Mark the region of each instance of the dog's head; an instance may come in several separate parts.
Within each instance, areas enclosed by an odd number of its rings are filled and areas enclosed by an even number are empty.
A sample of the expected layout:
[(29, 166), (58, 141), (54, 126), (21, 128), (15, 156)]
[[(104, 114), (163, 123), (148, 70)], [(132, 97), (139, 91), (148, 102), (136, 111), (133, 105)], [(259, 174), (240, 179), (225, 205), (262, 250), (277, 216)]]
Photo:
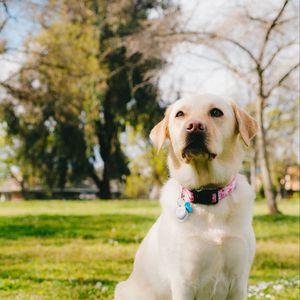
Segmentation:
[(256, 133), (257, 129), (257, 125), (254, 119), (247, 113), (236, 105), (234, 102), (211, 95), (202, 95), (181, 99), (168, 107), (164, 119), (152, 129), (150, 136), (153, 142), (159, 150), (165, 142), (166, 138), (170, 138), (170, 152), (173, 162), (174, 167), (178, 169), (183, 165), (187, 164), (193, 166), (205, 163), (207, 167), (211, 163), (222, 162), (232, 163), (233, 158), (232, 155), (239, 149), (238, 140), (240, 136), (245, 144), (249, 146), (250, 141)]

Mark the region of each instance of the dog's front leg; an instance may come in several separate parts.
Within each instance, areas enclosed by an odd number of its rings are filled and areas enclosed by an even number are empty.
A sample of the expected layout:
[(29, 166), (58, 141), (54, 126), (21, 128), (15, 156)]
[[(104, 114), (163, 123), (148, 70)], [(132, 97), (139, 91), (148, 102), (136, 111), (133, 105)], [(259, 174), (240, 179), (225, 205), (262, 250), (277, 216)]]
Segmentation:
[(229, 293), (226, 299), (227, 300), (246, 300), (247, 298), (247, 280), (237, 280), (237, 279), (232, 281)]
[(176, 283), (172, 284), (172, 300), (194, 300), (194, 292), (192, 288), (183, 283), (175, 282)]

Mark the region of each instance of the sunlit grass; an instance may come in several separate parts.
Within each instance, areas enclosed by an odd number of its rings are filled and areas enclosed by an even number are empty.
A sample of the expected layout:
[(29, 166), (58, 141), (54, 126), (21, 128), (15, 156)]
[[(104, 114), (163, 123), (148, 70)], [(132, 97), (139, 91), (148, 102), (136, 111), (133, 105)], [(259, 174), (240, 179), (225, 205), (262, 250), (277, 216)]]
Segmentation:
[[(113, 289), (117, 282), (127, 277), (131, 270), (134, 255), (139, 243), (155, 220), (159, 213), (159, 206), (158, 202), (142, 201), (32, 201), (28, 202), (8, 203), (0, 203), (0, 299), (113, 299)], [(266, 204), (260, 202), (256, 204), (254, 224), (257, 237), (257, 253), (250, 279), (250, 284), (256, 286), (261, 282), (271, 282), (271, 286), (264, 289), (265, 295), (270, 295), (276, 299), (289, 300), (298, 299), (298, 289), (295, 284), (287, 285), (299, 276), (299, 202), (294, 200), (280, 203), (280, 208), (287, 215), (271, 217), (266, 215)], [(286, 280), (279, 284), (275, 280)], [(255, 295), (250, 299), (259, 299)], [(278, 285), (278, 290), (271, 289)]]

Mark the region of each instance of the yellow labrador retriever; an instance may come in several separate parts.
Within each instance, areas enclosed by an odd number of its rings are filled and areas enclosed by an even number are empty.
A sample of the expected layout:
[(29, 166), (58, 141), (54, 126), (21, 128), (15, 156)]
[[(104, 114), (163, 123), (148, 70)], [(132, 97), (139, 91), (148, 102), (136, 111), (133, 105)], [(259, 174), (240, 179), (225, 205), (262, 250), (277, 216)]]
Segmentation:
[(167, 139), (169, 139), (169, 149), (168, 164), (171, 178), (166, 183), (161, 194), (161, 215), (152, 227), (138, 249), (135, 259), (133, 271), (128, 280), (118, 284), (115, 293), (115, 300), (192, 300), (196, 299), (207, 300), (240, 300), (247, 299), (247, 283), (250, 269), (255, 253), (255, 238), (252, 226), (252, 206), (255, 195), (246, 178), (238, 173), (242, 161), (243, 151), (240, 139), (248, 146), (257, 130), (257, 125), (254, 119), (233, 102), (211, 95), (201, 95), (178, 100), (167, 109), (164, 119), (153, 128), (150, 137), (159, 150)]

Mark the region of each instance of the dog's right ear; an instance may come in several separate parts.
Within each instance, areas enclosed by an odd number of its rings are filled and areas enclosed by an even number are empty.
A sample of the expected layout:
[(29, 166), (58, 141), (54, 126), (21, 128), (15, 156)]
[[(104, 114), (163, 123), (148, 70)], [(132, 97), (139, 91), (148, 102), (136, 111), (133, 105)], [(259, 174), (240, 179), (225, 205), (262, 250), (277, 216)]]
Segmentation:
[(238, 127), (238, 130), (246, 146), (250, 146), (250, 140), (256, 135), (258, 128), (257, 121), (246, 112), (242, 109), (237, 106), (233, 101), (232, 104), (233, 109), (236, 119)]
[(169, 110), (167, 110), (165, 114), (165, 115), (164, 119), (157, 124), (151, 131), (150, 134), (150, 138), (153, 143), (157, 149), (158, 153), (159, 152), (163, 145), (165, 141), (168, 136), (168, 120)]

